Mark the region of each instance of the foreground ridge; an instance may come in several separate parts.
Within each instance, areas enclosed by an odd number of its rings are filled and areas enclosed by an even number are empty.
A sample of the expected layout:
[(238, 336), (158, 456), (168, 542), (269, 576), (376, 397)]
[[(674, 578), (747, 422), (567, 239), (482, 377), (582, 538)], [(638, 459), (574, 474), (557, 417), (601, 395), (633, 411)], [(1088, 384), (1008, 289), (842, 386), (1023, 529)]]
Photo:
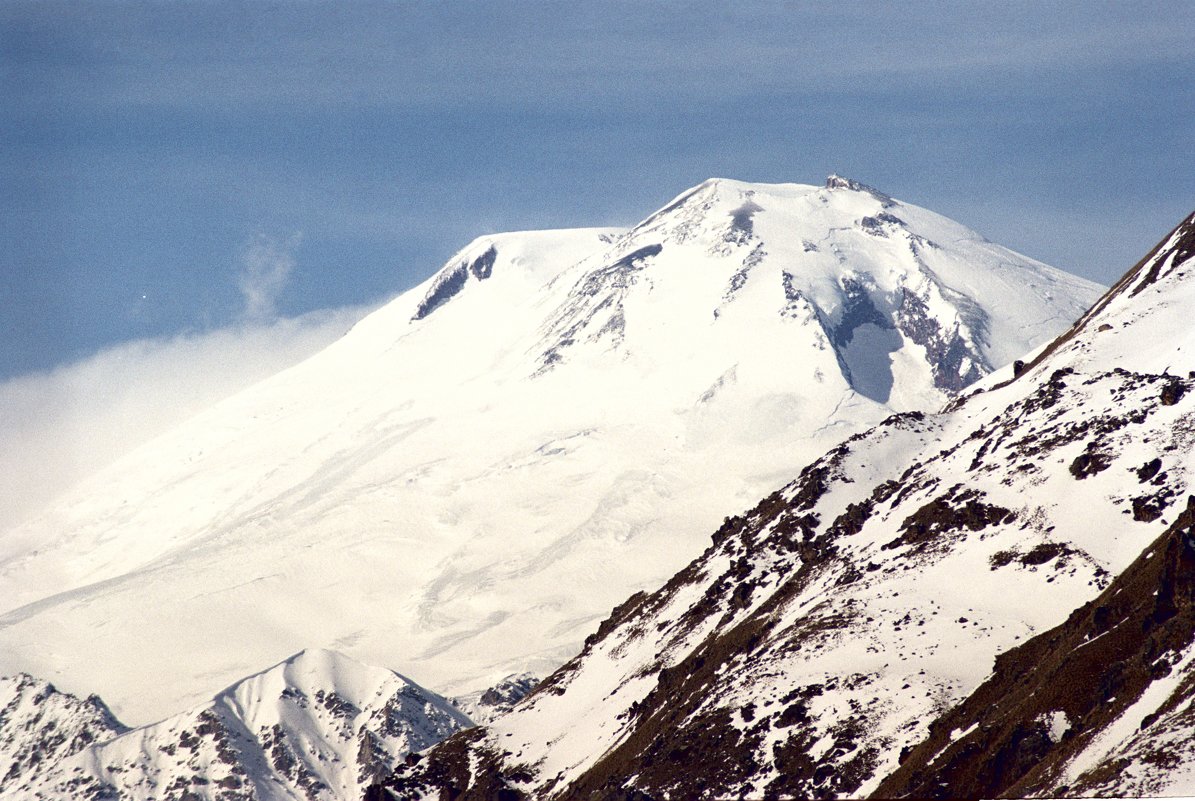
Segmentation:
[(875, 792), (878, 797), (947, 798), (992, 797), (1107, 797), (1173, 794), (1173, 780), (1195, 763), (1195, 711), (1191, 707), (1195, 677), (1195, 498), (1188, 495), (1187, 506), (1172, 525), (1099, 595), (1071, 614), (1063, 624), (998, 656), (991, 677), (963, 702), (933, 723), (931, 734)]

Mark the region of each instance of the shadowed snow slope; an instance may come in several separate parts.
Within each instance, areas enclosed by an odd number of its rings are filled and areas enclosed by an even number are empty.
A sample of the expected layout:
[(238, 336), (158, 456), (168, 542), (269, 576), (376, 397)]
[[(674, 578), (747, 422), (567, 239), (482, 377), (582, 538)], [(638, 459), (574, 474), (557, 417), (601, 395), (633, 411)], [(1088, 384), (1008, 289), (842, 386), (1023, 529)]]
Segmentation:
[(1098, 287), (1017, 255), (937, 215), (836, 177), (823, 187), (708, 180), (630, 230), (549, 231), (485, 236), (461, 251), (437, 275), (376, 312), (323, 352), (211, 408), (80, 485), (40, 516), (0, 536), (0, 672), (24, 671), (103, 696), (123, 720), (141, 723), (198, 703), (208, 691), (306, 646), (328, 647), (409, 673), (447, 693), (468, 694), (516, 672), (544, 675), (561, 664), (614, 603), (669, 576), (701, 550), (704, 530), (782, 484), (800, 465), (842, 438), (900, 411), (938, 407), (954, 392), (1064, 329), (1097, 296)]
[[(0, 795), (7, 799), (124, 799), (128, 801), (201, 801), (208, 798), (224, 801), (324, 801), (359, 799), (368, 785), (394, 768), (408, 752), (426, 748), (472, 723), (443, 698), (390, 671), (361, 665), (333, 651), (306, 651), (228, 688), (208, 703), (155, 724), (139, 728), (99, 743), (62, 751), (46, 769), (0, 783)], [(49, 737), (57, 728), (43, 720), (38, 726)]]
[(388, 780), (394, 797), (511, 798), (761, 798), (1178, 795), (1195, 793), (1195, 496), (1195, 216), (1181, 226), (1017, 377), (994, 375), (978, 391), (939, 414), (903, 413), (843, 442), (803, 469), (796, 480), (718, 528), (708, 549), (655, 592), (631, 595), (586, 641), (583, 649), (506, 715), (486, 727), (457, 734)]

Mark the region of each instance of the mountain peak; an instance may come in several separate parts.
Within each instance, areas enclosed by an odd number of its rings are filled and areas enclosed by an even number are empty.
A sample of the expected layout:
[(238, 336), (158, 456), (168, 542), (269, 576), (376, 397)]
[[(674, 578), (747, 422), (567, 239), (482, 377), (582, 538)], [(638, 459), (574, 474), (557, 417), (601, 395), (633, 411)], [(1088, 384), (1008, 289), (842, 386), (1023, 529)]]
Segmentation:
[[(343, 642), (453, 694), (471, 691), (497, 674), (550, 671), (585, 637), (587, 623), (632, 592), (667, 578), (728, 510), (776, 488), (791, 471), (839, 439), (900, 411), (938, 407), (960, 386), (1055, 334), (1090, 304), (1098, 288), (968, 235), (963, 226), (904, 202), (887, 214), (870, 194), (797, 184), (748, 184), (717, 178), (692, 202), (626, 233), (597, 229), (484, 236), (459, 252), (442, 273), (374, 313), (327, 350), (203, 413), (124, 459), (11, 536), (1, 563), (9, 615), (0, 631), (0, 651), (15, 668), (56, 675), (98, 691), (125, 717), (150, 721), (208, 699), (216, 675), (225, 685), (244, 673), (230, 667), (269, 664), (307, 644)], [(466, 283), (444, 303), (436, 292), (458, 271)], [(280, 670), (258, 684), (274, 709)], [(337, 695), (352, 697), (356, 681), (336, 676)], [(97, 639), (92, 632), (112, 620), (129, 621)], [(292, 658), (295, 666), (319, 660), (312, 651)], [(246, 710), (257, 694), (233, 693)]]
[(126, 733), (129, 729), (118, 721), (100, 698), (93, 695), (84, 699), (59, 691), (51, 684), (24, 673), (0, 678), (0, 776), (0, 795), (8, 796), (18, 783), (34, 782), (53, 771), (60, 763), (86, 747)]
[[(194, 786), (221, 787), (220, 798), (308, 799), (312, 801), (335, 801), (361, 797), (366, 787), (395, 768), (408, 753), (425, 749), (473, 722), (442, 697), (385, 668), (362, 664), (334, 650), (306, 649), (261, 672), (245, 678), (200, 706), (153, 724), (130, 730), (116, 721), (97, 697), (80, 701), (28, 676), (0, 680), (0, 723), (11, 714), (11, 724), (0, 729), (0, 795), (31, 798), (130, 799), (213, 797), (194, 790)], [(270, 786), (269, 793), (250, 790)]]
[[(1178, 228), (1110, 293), (1112, 300), (1051, 362), (1022, 373), (1019, 381), (941, 414), (901, 413), (840, 442), (748, 512), (725, 518), (705, 552), (652, 592), (634, 593), (595, 628), (578, 653), (504, 717), (403, 767), (386, 785), (415, 798), (450, 792), (463, 801), (509, 793), (511, 798), (636, 797), (1123, 797), (1191, 795), (1195, 765), (1190, 711), (1195, 680), (1195, 496), (1191, 449), (1195, 411), (1195, 337), (1188, 319), (1194, 306), (1195, 220)], [(1016, 284), (1037, 281), (1046, 299), (1061, 295), (1059, 277), (996, 262), (983, 273), (1010, 278), (1007, 293), (975, 292), (996, 313), (1018, 304)], [(890, 335), (871, 286), (854, 286), (846, 294), (860, 303), (846, 318), (875, 337)], [(856, 252), (909, 241), (894, 223), (879, 234), (849, 228)], [(941, 254), (914, 241), (929, 271)], [(951, 296), (945, 292), (924, 306), (944, 308)], [(900, 216), (917, 223), (916, 210), (901, 203)], [(963, 285), (940, 266), (944, 287)]]
[[(644, 355), (661, 343), (637, 337), (635, 315), (659, 298), (670, 298), (673, 331), (688, 325), (693, 337), (706, 336), (711, 316), (726, 339), (761, 335), (771, 316), (788, 321), (773, 334), (777, 342), (812, 334), (814, 348), (830, 357), (828, 364), (810, 366), (810, 381), (840, 372), (854, 392), (900, 411), (927, 404), (905, 391), (928, 377), (940, 401), (1030, 348), (1058, 326), (1052, 319), (1064, 313), (1068, 322), (1083, 311), (1096, 288), (991, 244), (962, 226), (850, 179), (831, 175), (825, 188), (798, 184), (758, 184), (713, 177), (682, 194), (619, 239), (613, 248), (595, 258), (553, 320), (539, 350), (541, 373), (585, 351), (592, 357)], [(654, 363), (676, 362), (675, 354), (656, 353)]]

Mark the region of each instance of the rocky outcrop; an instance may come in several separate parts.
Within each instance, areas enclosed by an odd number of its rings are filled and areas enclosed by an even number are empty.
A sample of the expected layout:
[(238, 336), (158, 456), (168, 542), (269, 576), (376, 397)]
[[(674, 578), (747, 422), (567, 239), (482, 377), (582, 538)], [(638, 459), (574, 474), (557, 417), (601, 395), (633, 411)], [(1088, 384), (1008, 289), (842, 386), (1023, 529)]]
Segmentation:
[(464, 289), (471, 276), (474, 280), (481, 281), (489, 278), (497, 258), (497, 249), (491, 244), (485, 251), (472, 258), (466, 258), (442, 271), (417, 307), (412, 319), (417, 321), (423, 319), (445, 304)]
[(540, 682), (539, 678), (529, 673), (509, 675), (485, 690), (451, 698), (452, 704), (477, 724), (487, 724), (508, 712), (520, 701), (534, 690)]

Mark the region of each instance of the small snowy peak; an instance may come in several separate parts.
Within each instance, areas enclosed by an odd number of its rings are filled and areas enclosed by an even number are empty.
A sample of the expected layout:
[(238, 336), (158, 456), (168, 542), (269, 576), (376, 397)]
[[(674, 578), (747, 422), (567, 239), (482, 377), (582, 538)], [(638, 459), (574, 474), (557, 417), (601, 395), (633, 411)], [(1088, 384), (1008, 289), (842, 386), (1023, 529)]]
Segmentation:
[(0, 678), (0, 797), (9, 798), (16, 797), (20, 789), (54, 771), (61, 763), (92, 745), (109, 740), (128, 731), (96, 695), (83, 699), (57, 690), (53, 685), (25, 674)]
[(149, 726), (140, 727), (104, 742), (75, 749), (73, 758), (56, 760), (50, 771), (19, 773), (20, 797), (47, 799), (58, 797), (144, 799), (253, 799), (260, 801), (339, 801), (360, 798), (367, 787), (392, 770), (409, 753), (427, 748), (473, 723), (445, 699), (391, 671), (361, 664), (331, 650), (310, 650), (298, 654), (219, 693), (210, 703)]

